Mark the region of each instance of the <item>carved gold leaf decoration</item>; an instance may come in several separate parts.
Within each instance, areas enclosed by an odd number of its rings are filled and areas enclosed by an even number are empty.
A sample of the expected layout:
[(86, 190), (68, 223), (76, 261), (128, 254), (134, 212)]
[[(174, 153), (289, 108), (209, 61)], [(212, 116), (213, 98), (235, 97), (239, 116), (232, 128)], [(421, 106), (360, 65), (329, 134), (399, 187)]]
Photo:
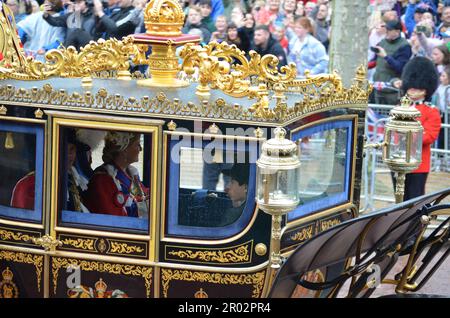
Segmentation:
[(25, 253), (0, 250), (0, 259), (3, 259), (7, 261), (11, 261), (21, 263), (30, 264), (34, 265), (36, 270), (37, 288), (40, 293), (41, 287), (41, 278), (43, 266), (43, 261), (44, 257), (41, 255), (36, 255)]
[(148, 34), (159, 36), (176, 36), (182, 34), (181, 30), (183, 26), (185, 15), (178, 1), (179, 0), (151, 0), (146, 6), (144, 10), (144, 16), (145, 26)]
[(343, 222), (340, 219), (336, 218), (335, 219), (327, 220), (321, 220), (320, 223), (320, 227), (322, 231), (324, 231), (328, 229), (337, 225), (341, 224)]
[(304, 241), (308, 239), (313, 237), (314, 233), (314, 229), (313, 225), (303, 228), (295, 232), (296, 233), (290, 236), (290, 240), (295, 241)]
[(203, 282), (224, 285), (252, 285), (253, 287), (252, 298), (257, 298), (261, 296), (262, 289), (264, 285), (265, 271), (251, 274), (238, 274), (220, 273), (198, 272), (185, 270), (167, 269), (162, 269), (161, 272), (162, 277), (163, 295), (166, 299), (168, 296), (168, 291), (170, 283), (173, 280), (196, 282)]
[(52, 257), (53, 290), (54, 294), (56, 294), (59, 271), (62, 268), (66, 268), (71, 265), (73, 266), (77, 266), (83, 271), (87, 271), (106, 272), (111, 274), (143, 277), (145, 280), (146, 291), (147, 297), (150, 297), (152, 280), (152, 268), (144, 266), (122, 264), (118, 264), (103, 262), (91, 261), (68, 258)]
[(109, 251), (109, 253), (115, 253), (124, 254), (128, 254), (137, 252), (140, 253), (144, 251), (144, 249), (138, 246), (130, 245), (129, 245), (126, 243), (121, 243), (113, 241), (111, 241), (111, 248)]
[(281, 83), (292, 81), (297, 76), (296, 67), (294, 63), (288, 65), (281, 68), (281, 72), (277, 70), (278, 60), (274, 55), (267, 55), (262, 58), (254, 51), (250, 52), (250, 60), (247, 59), (244, 52), (237, 48), (236, 45), (230, 45), (225, 42), (219, 43), (214, 41), (205, 46), (190, 44), (185, 45), (181, 51), (180, 56), (183, 60), (181, 68), (187, 75), (192, 75), (197, 67), (199, 71), (199, 85), (197, 90), (202, 95), (206, 95), (210, 87), (219, 89), (231, 96), (238, 97), (250, 96), (251, 98), (258, 97), (251, 94), (252, 90), (250, 76), (257, 76), (261, 82), (273, 82)]
[(205, 262), (233, 263), (248, 262), (250, 258), (248, 249), (248, 245), (240, 246), (232, 250), (221, 250), (209, 251), (197, 250), (195, 251), (191, 250), (187, 250), (171, 251), (167, 254), (174, 255), (182, 259), (198, 260)]
[(10, 239), (17, 241), (31, 242), (34, 237), (27, 234), (22, 234), (21, 232), (17, 232), (9, 231), (4, 229), (0, 229), (0, 239), (3, 240), (12, 240)]
[(70, 245), (76, 248), (77, 248), (85, 250), (95, 250), (94, 246), (94, 242), (96, 242), (92, 239), (86, 239), (78, 238), (74, 239), (68, 238), (66, 238), (60, 241), (65, 245)]
[(142, 46), (133, 44), (133, 39), (130, 37), (126, 37), (121, 40), (113, 38), (108, 40), (100, 39), (96, 42), (92, 41), (84, 47), (78, 52), (73, 46), (61, 49), (54, 49), (47, 52), (45, 56), (46, 62), (35, 61), (32, 57), (28, 57), (23, 67), (12, 69), (4, 73), (0, 70), (3, 78), (10, 78), (24, 80), (31, 80), (44, 79), (52, 76), (69, 77), (87, 77), (94, 73), (105, 71), (117, 70), (119, 75), (122, 72), (128, 72), (130, 59), (133, 58), (133, 61), (138, 62), (145, 59), (145, 51)]

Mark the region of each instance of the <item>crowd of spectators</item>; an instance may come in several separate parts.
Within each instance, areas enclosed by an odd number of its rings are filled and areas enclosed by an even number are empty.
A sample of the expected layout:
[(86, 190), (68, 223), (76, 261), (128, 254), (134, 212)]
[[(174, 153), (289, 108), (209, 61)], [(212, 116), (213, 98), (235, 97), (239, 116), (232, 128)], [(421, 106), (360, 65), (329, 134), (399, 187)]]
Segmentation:
[[(299, 77), (304, 77), (306, 71), (313, 75), (328, 72), (328, 55), (331, 26), (331, 0), (179, 0), (186, 16), (183, 32), (200, 35), (202, 45), (212, 41), (231, 43), (246, 52), (253, 50), (261, 54), (272, 54), (278, 57), (281, 66), (291, 62), (296, 64)], [(445, 75), (450, 65), (450, 0), (370, 0), (373, 10), (369, 19), (369, 80), (374, 83), (374, 92), (371, 101), (382, 104), (398, 104), (398, 82), (405, 64), (414, 56), (425, 56), (433, 61), (439, 73), (443, 75), (439, 94), (450, 94), (450, 89), (443, 89), (449, 85)], [(93, 40), (113, 37), (120, 38), (129, 34), (145, 32), (143, 10), (148, 0), (4, 0), (14, 13), (19, 32), (26, 54), (42, 60), (46, 51), (61, 45), (66, 47), (71, 45), (78, 49)], [(434, 99), (440, 109), (446, 106), (450, 96), (439, 96)], [(377, 9), (377, 3), (384, 3), (383, 9)]]
[[(200, 35), (202, 45), (212, 41), (232, 43), (247, 54), (251, 49), (261, 54), (273, 54), (278, 57), (281, 66), (293, 62), (297, 65), (299, 78), (304, 76), (307, 69), (311, 75), (328, 72), (328, 49), (331, 26), (331, 8), (328, 0), (193, 0), (185, 1), (179, 0), (186, 15), (183, 33)], [(49, 50), (63, 45), (64, 47), (73, 46), (77, 49), (84, 46), (92, 40), (105, 39), (112, 37), (118, 38), (135, 33), (145, 33), (143, 10), (148, 0), (4, 0), (14, 14), (20, 37), (26, 54), (33, 56), (39, 60), (44, 60), (45, 53)]]
[(400, 1), (392, 1), (392, 5), (384, 10), (373, 12), (369, 29), (369, 49), (368, 53), (369, 67), (369, 79), (374, 83), (374, 91), (371, 102), (379, 104), (397, 104), (400, 98), (399, 89), (401, 84), (400, 80), (403, 69), (407, 62), (414, 57), (421, 56), (428, 58), (433, 61), (437, 71), (441, 76), (440, 87), (435, 94), (433, 101), (444, 113), (450, 102), (450, 94), (449, 83), (444, 71), (450, 67), (450, 0), (402, 0)]

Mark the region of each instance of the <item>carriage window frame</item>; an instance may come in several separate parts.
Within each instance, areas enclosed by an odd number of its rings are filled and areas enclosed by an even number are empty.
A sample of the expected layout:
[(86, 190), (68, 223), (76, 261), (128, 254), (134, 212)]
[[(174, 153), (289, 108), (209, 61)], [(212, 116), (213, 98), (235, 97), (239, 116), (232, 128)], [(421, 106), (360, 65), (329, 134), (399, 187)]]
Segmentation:
[(45, 121), (31, 119), (23, 120), (12, 120), (5, 118), (1, 118), (0, 123), (1, 121), (0, 131), (7, 132), (31, 134), (35, 135), (35, 192), (34, 209), (30, 210), (1, 205), (0, 206), (0, 218), (24, 222), (28, 222), (36, 224), (43, 224), (44, 216), (44, 177), (45, 155), (45, 140), (44, 136), (46, 127), (45, 126)]
[(287, 214), (288, 222), (292, 222), (299, 219), (327, 209), (339, 207), (351, 202), (353, 193), (353, 179), (355, 158), (356, 128), (356, 116), (344, 116), (341, 118), (335, 118), (322, 121), (319, 123), (315, 123), (291, 132), (291, 140), (295, 142), (302, 138), (319, 132), (323, 132), (335, 129), (347, 128), (346, 148), (345, 174), (344, 181), (344, 190), (338, 193), (328, 197), (316, 199), (297, 206), (297, 208)]
[[(164, 131), (164, 138), (165, 151), (164, 155), (163, 178), (165, 192), (163, 204), (162, 208), (164, 212), (164, 237), (171, 239), (183, 238), (184, 239), (194, 238), (197, 240), (220, 240), (229, 238), (241, 233), (243, 229), (247, 227), (257, 210), (255, 199), (256, 183), (256, 160), (259, 155), (260, 143), (264, 140), (250, 137), (235, 138), (235, 136), (215, 135), (211, 135), (205, 134), (200, 136), (192, 133), (177, 133)], [(247, 203), (240, 217), (231, 224), (219, 227), (207, 227), (184, 225), (178, 224), (179, 208), (180, 162), (176, 163), (169, 157), (172, 150), (178, 143), (183, 142), (183, 137), (189, 137), (193, 139), (190, 147), (179, 146), (179, 149), (185, 148), (204, 149), (215, 139), (222, 139), (221, 147), (217, 147), (216, 149), (226, 150), (228, 139), (237, 142), (238, 148), (233, 150), (239, 151), (243, 147), (239, 145), (239, 141), (244, 141), (244, 151), (248, 151), (250, 163), (249, 180), (247, 198)], [(172, 140), (173, 135), (181, 138), (178, 140)], [(205, 138), (199, 141), (194, 138)], [(170, 201), (170, 197), (177, 199)]]
[[(54, 217), (53, 227), (55, 231), (64, 232), (76, 232), (81, 229), (86, 232), (99, 233), (122, 233), (121, 237), (132, 236), (132, 237), (141, 236), (147, 238), (153, 236), (156, 212), (157, 200), (156, 193), (158, 169), (158, 142), (161, 128), (159, 122), (153, 121), (131, 120), (125, 124), (118, 121), (121, 119), (114, 119), (110, 117), (97, 116), (93, 116), (89, 119), (84, 119), (76, 114), (69, 114), (65, 113), (59, 117), (53, 117), (52, 131), (53, 135), (52, 139), (53, 151), (52, 159), (54, 175), (52, 179), (52, 189), (51, 212)], [(66, 153), (62, 147), (65, 143), (62, 139), (61, 129), (74, 128), (92, 129), (106, 131), (117, 131), (134, 132), (149, 136), (148, 141), (151, 146), (149, 149), (152, 160), (145, 164), (145, 155), (143, 154), (144, 166), (143, 164), (143, 174), (147, 173), (149, 178), (150, 194), (149, 215), (147, 219), (142, 219), (104, 214), (88, 213), (76, 212), (62, 209), (62, 196), (60, 191), (66, 189), (61, 187), (64, 176), (61, 163)], [(113, 220), (118, 223), (122, 223), (122, 226), (113, 226), (104, 224)]]

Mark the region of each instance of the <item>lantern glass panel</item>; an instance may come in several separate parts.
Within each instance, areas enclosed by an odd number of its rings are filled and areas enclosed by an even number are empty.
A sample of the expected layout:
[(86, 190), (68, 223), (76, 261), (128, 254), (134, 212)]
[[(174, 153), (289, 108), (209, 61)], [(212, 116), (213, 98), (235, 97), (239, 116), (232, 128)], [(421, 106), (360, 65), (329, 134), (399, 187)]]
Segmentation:
[(422, 153), (422, 133), (419, 131), (417, 131), (412, 133), (411, 152), (411, 162), (414, 162), (421, 161)]
[(390, 138), (390, 142), (388, 146), (389, 148), (389, 155), (387, 159), (393, 161), (406, 162), (407, 152), (407, 148), (408, 136), (406, 132), (401, 131), (391, 130), (390, 132), (389, 130)]
[(299, 202), (298, 180), (299, 172), (299, 168), (278, 170), (274, 170), (258, 167), (257, 180), (257, 199), (259, 204), (283, 206), (290, 206)]

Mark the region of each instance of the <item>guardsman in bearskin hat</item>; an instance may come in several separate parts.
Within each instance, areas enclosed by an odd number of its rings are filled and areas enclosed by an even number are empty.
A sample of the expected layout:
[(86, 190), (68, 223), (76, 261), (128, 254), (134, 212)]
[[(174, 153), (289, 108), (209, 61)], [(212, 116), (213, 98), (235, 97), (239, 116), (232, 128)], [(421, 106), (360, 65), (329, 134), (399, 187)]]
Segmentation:
[(431, 146), (433, 142), (437, 140), (441, 126), (441, 122), (439, 110), (435, 106), (430, 103), (431, 98), (438, 86), (438, 80), (439, 76), (432, 62), (428, 59), (424, 57), (415, 57), (406, 64), (402, 74), (402, 91), (414, 102), (411, 106), (416, 108), (422, 114), (418, 119), (422, 125), (424, 130), (422, 142), (422, 164), (414, 171), (406, 175), (404, 201), (408, 200), (425, 194), (425, 186), (427, 177), (430, 170), (430, 164)]

